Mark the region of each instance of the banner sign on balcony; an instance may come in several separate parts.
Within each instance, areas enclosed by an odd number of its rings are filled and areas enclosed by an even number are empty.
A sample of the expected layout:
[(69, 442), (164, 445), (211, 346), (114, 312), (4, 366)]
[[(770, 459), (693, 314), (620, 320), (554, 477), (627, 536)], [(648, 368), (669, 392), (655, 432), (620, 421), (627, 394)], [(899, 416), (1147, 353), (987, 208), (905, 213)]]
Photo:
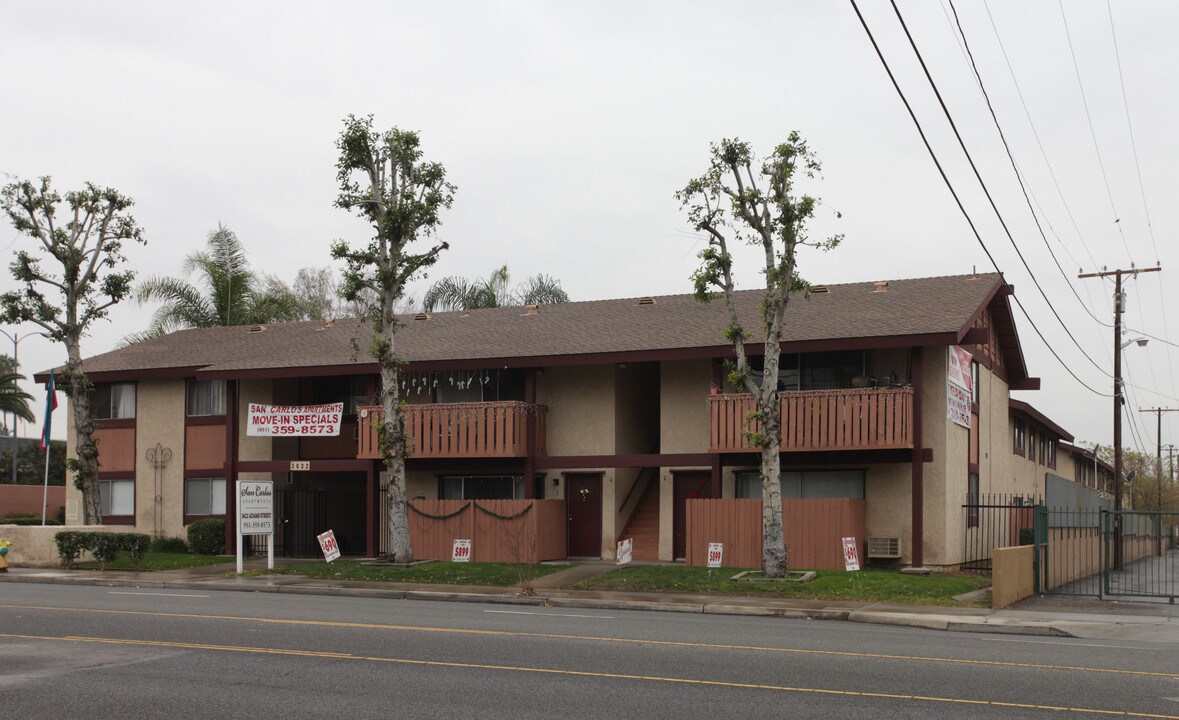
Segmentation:
[(452, 555), (452, 562), (470, 562), (472, 553), (472, 543), (471, 539), (455, 539), (453, 544)]
[(616, 558), (616, 565), (622, 565), (632, 562), (633, 538), (628, 538), (617, 543)]
[(842, 541), (845, 567), (845, 571), (856, 571), (860, 570), (860, 564), (858, 558), (858, 552), (856, 538), (852, 537), (843, 537)]
[(333, 530), (329, 530), (317, 536), (318, 541), (326, 561), (329, 562), (339, 558), (341, 555)]
[(719, 568), (723, 566), (723, 543), (708, 543), (707, 568)]
[(947, 381), (947, 418), (957, 424), (969, 429), (971, 425), (972, 416), (971, 409), (971, 397), (969, 393), (954, 383)]
[(344, 408), (342, 403), (305, 406), (287, 406), (250, 403), (248, 407), (247, 436), (338, 436)]
[(968, 397), (973, 397), (973, 357), (969, 351), (959, 346), (948, 346), (948, 368), (947, 375), (948, 381), (965, 391)]

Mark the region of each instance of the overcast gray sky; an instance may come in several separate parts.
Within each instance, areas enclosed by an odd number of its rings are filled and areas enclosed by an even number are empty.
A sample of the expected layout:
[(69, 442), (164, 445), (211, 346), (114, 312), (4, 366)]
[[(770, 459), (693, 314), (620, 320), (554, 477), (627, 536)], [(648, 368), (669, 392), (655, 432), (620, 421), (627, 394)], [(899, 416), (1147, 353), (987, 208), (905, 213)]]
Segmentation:
[[(376, 126), (420, 130), (426, 155), (445, 164), (458, 191), (440, 233), (451, 245), (432, 275), (484, 275), (505, 262), (518, 280), (540, 271), (556, 276), (575, 300), (686, 292), (701, 242), (691, 234), (672, 193), (705, 167), (709, 142), (736, 135), (766, 150), (797, 128), (822, 157), (824, 177), (806, 188), (828, 203), (812, 224), (813, 234), (845, 233), (845, 243), (830, 254), (807, 253), (800, 269), (814, 283), (830, 283), (966, 273), (991, 267), (938, 175), (851, 7), (845, 2), (677, 2), (437, 2), (5, 3), (0, 9), (0, 171), (22, 179), (51, 174), (62, 191), (92, 180), (131, 195), (148, 242), (127, 251), (140, 274), (171, 273), (220, 221), (235, 229), (256, 268), (289, 281), (300, 267), (327, 265), (332, 240), (367, 238), (366, 225), (335, 208), (335, 139), (347, 114), (374, 114)], [(1176, 134), (1177, 3), (1115, 0), (1051, 2), (956, 0), (963, 30), (1064, 274), (1161, 262), (1165, 270), (1130, 281), (1128, 325), (1165, 339), (1178, 339), (1179, 315), (1163, 308), (1175, 300)], [(978, 187), (887, 2), (863, 0), (865, 16), (990, 250), (1038, 326), (1079, 379), (1103, 393), (1111, 392), (1112, 342), (1111, 318), (1110, 283), (1064, 279), (1035, 227), (954, 28), (949, 0), (898, 4), (1017, 243), (1053, 304), (1096, 367), (1071, 342), (1036, 289)], [(1089, 391), (1065, 372), (1017, 309), (1018, 328), (1031, 373), (1043, 378), (1043, 391), (1020, 394), (1084, 441), (1111, 441), (1110, 400)], [(1154, 340), (1125, 350), (1131, 408), (1179, 404), (1174, 371), (1176, 348)], [(128, 332), (145, 327), (152, 309), (128, 302), (92, 331), (83, 353), (107, 352)], [(33, 336), (19, 345), (23, 368), (37, 371), (64, 360), (64, 352)], [(6, 225), (0, 232), (3, 262), (31, 242)], [(740, 286), (757, 286), (756, 256), (738, 258)], [(1155, 424), (1132, 411), (1142, 443), (1154, 451)], [(1178, 419), (1164, 419), (1164, 442), (1179, 437)], [(62, 437), (66, 419), (59, 409), (53, 435)], [(0, 290), (15, 286), (4, 271)]]

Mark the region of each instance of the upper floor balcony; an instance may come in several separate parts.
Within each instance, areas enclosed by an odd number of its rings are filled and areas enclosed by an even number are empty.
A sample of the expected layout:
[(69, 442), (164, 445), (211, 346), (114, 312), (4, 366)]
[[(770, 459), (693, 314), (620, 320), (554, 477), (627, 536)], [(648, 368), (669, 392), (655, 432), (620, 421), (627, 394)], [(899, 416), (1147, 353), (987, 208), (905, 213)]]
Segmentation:
[[(781, 392), (781, 452), (913, 448), (913, 387), (892, 388), (858, 388), (831, 390)], [(756, 409), (755, 396), (748, 394), (723, 394), (709, 397), (711, 421), (710, 452), (756, 452), (760, 450), (747, 437), (747, 432), (760, 432), (761, 424), (747, 419)]]
[[(535, 455), (545, 455), (545, 433), (546, 406), (514, 401), (412, 404), (406, 410), (407, 433), (410, 445), (409, 456), (413, 458), (484, 458), (499, 457), (518, 458), (527, 456), (529, 417), (535, 417)], [(379, 446), (378, 431), (383, 419), (383, 409), (378, 406), (358, 407), (358, 459), (374, 459), (382, 457)]]

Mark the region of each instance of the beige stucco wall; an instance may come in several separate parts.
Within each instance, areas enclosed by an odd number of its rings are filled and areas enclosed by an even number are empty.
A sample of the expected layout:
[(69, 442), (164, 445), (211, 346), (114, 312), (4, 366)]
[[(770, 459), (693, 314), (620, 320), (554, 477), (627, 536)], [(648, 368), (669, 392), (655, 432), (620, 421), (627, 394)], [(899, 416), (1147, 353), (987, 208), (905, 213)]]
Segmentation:
[[(127, 532), (126, 526), (80, 525), (54, 526), (24, 526), (0, 525), (0, 538), (12, 542), (7, 559), (10, 568), (33, 567), (58, 567), (60, 563), (55, 541), (56, 533), (63, 531), (107, 532)], [(88, 552), (80, 559), (84, 561), (91, 559)]]
[[(911, 465), (906, 463), (871, 465), (866, 469), (865, 480), (866, 533), (870, 537), (901, 537), (902, 563), (910, 565), (912, 556), (912, 484)], [(930, 481), (927, 473), (924, 482)]]
[(238, 423), (238, 459), (245, 461), (267, 461), (273, 459), (271, 450), (272, 438), (264, 436), (251, 437), (246, 434), (249, 403), (271, 404), (273, 395), (273, 381), (266, 379), (262, 380), (239, 380)]
[(659, 367), (657, 363), (628, 363), (615, 367), (615, 397), (614, 401), (615, 423), (614, 447), (617, 454), (642, 454), (658, 452), (660, 439), (658, 430), (660, 397)]
[(661, 363), (660, 382), (660, 452), (665, 453), (692, 453), (707, 452), (710, 439), (710, 420), (707, 400), (710, 391), (712, 378), (711, 360), (693, 360), (689, 361), (671, 361)]
[(598, 455), (615, 454), (615, 369), (613, 364), (604, 365), (547, 368), (537, 378), (537, 402), (548, 407), (547, 424), (547, 447), (549, 455)]
[(1033, 545), (1015, 547), (994, 549), (992, 556), (992, 607), (997, 609), (1005, 607), (1034, 594)]
[[(185, 386), (184, 380), (158, 380), (137, 382), (136, 397), (136, 531), (167, 537), (183, 537), (185, 533), (183, 522), (184, 498)], [(158, 445), (171, 449), (172, 459), (162, 471), (158, 489), (155, 483), (155, 469), (146, 461), (145, 453)], [(158, 490), (160, 502), (153, 502)]]

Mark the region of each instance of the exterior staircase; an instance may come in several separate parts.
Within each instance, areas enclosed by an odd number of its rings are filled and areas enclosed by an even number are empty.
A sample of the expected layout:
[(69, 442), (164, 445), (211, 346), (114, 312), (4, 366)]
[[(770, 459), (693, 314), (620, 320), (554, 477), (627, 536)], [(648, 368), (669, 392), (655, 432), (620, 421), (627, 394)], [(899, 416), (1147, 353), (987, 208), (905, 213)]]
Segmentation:
[(640, 500), (619, 539), (633, 538), (632, 560), (646, 560), (655, 561), (659, 559), (659, 512), (660, 508), (659, 477), (656, 476), (648, 483)]

